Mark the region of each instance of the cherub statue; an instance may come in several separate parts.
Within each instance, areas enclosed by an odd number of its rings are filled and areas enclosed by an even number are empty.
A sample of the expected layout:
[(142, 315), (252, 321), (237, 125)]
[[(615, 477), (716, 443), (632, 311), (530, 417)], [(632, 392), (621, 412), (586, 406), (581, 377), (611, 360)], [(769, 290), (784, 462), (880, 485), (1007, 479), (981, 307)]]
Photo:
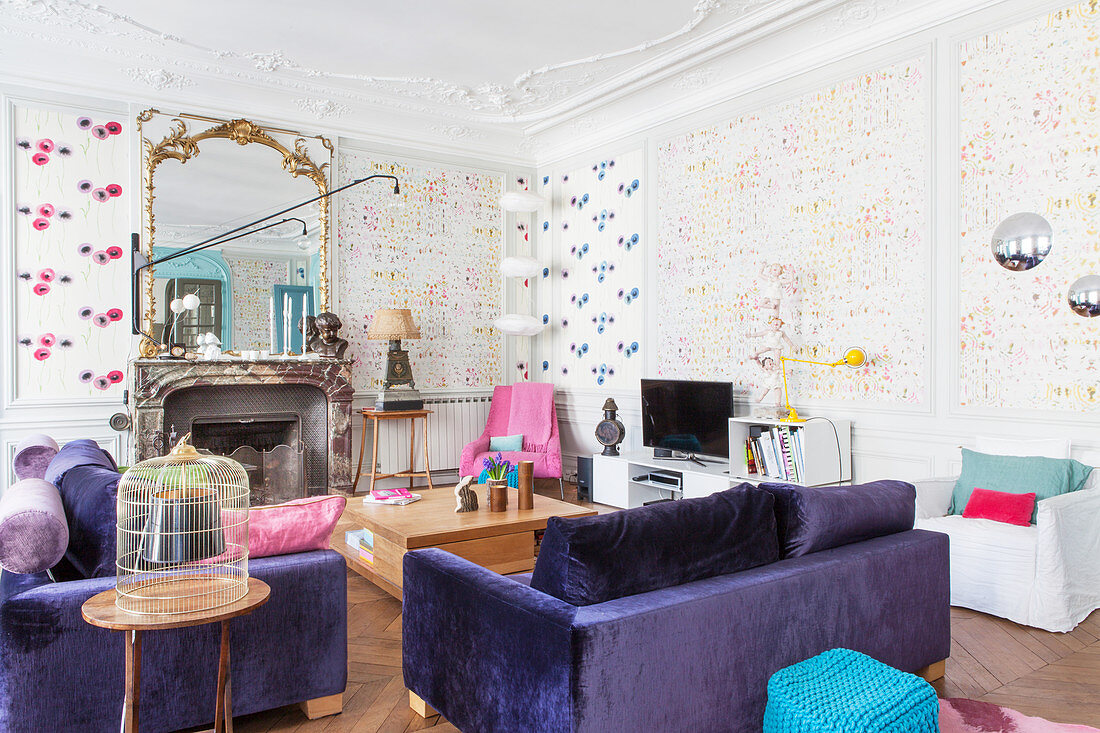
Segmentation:
[(212, 331), (198, 336), (199, 352), (205, 360), (218, 360), (221, 356), (221, 341)]
[(770, 394), (778, 415), (783, 405), (783, 396), (781, 364), (778, 357), (768, 356), (753, 358), (764, 372), (759, 383), (762, 390), (759, 397), (759, 403), (767, 403)]
[(765, 342), (751, 357), (759, 363), (762, 357), (769, 355), (776, 359), (782, 354), (784, 347), (792, 351), (795, 347), (794, 343), (783, 329), (784, 323), (778, 316), (772, 316), (763, 329), (747, 334), (750, 338), (762, 338)]
[(311, 343), (316, 340), (319, 334), (316, 324), (316, 317), (312, 316), (304, 316), (298, 320), (297, 328), (303, 335), (303, 343), (305, 347), (304, 351), (309, 351)]
[(470, 486), (474, 479), (473, 475), (469, 475), (463, 477), (454, 490), (457, 502), (455, 513), (462, 513), (474, 511), (478, 510), (478, 501), (476, 493)]
[(342, 359), (348, 348), (348, 341), (338, 336), (338, 329), (343, 325), (339, 317), (332, 313), (325, 312), (318, 315), (313, 322), (319, 334), (308, 344), (310, 350), (323, 357)]
[(797, 286), (793, 269), (777, 263), (765, 263), (762, 267), (760, 275), (760, 282), (761, 298), (757, 306), (762, 309), (770, 311), (778, 317), (783, 298), (785, 294), (793, 295), (797, 289)]

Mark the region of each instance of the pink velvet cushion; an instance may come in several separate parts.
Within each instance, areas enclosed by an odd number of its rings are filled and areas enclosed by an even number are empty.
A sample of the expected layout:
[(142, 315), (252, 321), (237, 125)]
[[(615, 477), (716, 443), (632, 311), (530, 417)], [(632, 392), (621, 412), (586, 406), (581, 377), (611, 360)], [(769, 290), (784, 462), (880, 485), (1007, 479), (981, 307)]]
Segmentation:
[(1006, 492), (974, 488), (963, 512), (963, 518), (982, 518), (1022, 526), (1029, 526), (1036, 501), (1036, 493), (1017, 494)]
[(249, 556), (255, 558), (296, 553), (329, 548), (333, 530), (346, 505), (346, 498), (339, 496), (319, 496), (293, 500), (282, 504), (251, 508), (249, 515)]

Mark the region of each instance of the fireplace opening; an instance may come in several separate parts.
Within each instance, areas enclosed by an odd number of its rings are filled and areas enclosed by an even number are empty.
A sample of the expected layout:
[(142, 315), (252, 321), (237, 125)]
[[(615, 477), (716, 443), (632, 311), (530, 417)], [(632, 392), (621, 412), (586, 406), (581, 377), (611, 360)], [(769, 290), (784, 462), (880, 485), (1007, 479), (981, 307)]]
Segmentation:
[(300, 384), (260, 385), (198, 385), (178, 390), (167, 396), (164, 402), (163, 424), (166, 431), (182, 434), (190, 430), (193, 445), (202, 450), (232, 458), (244, 465), (249, 476), (251, 492), (250, 504), (261, 505), (327, 493), (328, 420), (326, 394), (314, 386)]
[(297, 450), (299, 446), (300, 422), (298, 415), (289, 413), (274, 413), (238, 417), (226, 416), (203, 416), (194, 418), (191, 423), (192, 445), (198, 448), (205, 448), (218, 455), (228, 455), (238, 448), (248, 446), (260, 452), (273, 450), (277, 445), (287, 445)]

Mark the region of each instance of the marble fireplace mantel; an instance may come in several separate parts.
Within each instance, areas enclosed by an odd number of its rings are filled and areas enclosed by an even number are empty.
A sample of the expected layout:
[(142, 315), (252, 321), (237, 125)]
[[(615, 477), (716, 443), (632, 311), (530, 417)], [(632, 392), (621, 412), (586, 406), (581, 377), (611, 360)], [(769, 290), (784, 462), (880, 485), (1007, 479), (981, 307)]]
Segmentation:
[(328, 435), (328, 493), (350, 495), (352, 486), (351, 467), (351, 406), (354, 390), (351, 384), (351, 362), (326, 359), (248, 361), (238, 360), (198, 361), (147, 359), (137, 359), (132, 362), (131, 398), (134, 410), (135, 461), (144, 460), (166, 453), (164, 416), (165, 398), (180, 390), (210, 386), (261, 385), (309, 385), (320, 389), (327, 401)]

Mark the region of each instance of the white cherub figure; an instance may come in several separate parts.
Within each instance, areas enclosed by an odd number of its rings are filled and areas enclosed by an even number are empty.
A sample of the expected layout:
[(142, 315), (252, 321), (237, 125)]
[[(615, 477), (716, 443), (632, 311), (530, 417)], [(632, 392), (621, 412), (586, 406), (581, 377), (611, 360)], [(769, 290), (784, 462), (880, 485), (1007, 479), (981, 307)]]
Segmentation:
[(784, 294), (792, 295), (796, 292), (797, 286), (793, 269), (777, 263), (766, 263), (761, 267), (760, 280), (761, 298), (757, 307), (771, 311), (778, 316)]
[(762, 357), (770, 356), (777, 360), (782, 353), (785, 345), (789, 351), (793, 351), (795, 346), (792, 340), (783, 329), (784, 323), (778, 316), (772, 316), (763, 329), (747, 334), (750, 338), (761, 338), (765, 343), (753, 354), (752, 358), (759, 362)]
[(754, 359), (764, 372), (759, 383), (762, 390), (758, 402), (767, 403), (770, 394), (777, 410), (783, 406), (783, 398), (781, 365), (778, 358), (769, 355)]
[(200, 350), (205, 360), (216, 360), (220, 358), (221, 354), (221, 341), (213, 332), (208, 332), (199, 336)]

